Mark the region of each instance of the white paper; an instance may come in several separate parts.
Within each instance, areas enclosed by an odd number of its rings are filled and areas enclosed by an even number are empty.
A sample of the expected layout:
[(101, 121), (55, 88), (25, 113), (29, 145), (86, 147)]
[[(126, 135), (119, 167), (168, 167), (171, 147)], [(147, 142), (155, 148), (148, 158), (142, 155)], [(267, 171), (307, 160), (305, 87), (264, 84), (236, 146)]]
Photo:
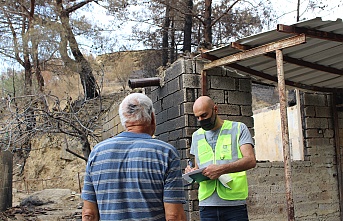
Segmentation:
[(228, 174), (224, 174), (222, 175), (217, 179), (225, 186), (225, 187), (231, 189), (231, 186), (230, 188), (229, 184), (232, 180), (231, 176)]

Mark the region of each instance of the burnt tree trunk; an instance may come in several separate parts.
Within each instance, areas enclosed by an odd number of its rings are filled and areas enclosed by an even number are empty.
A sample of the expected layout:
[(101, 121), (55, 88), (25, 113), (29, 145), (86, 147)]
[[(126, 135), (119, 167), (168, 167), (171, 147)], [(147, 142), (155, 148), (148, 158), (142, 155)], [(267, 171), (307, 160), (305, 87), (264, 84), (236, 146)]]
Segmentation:
[(205, 15), (204, 21), (205, 25), (204, 30), (204, 35), (205, 41), (203, 46), (207, 49), (211, 49), (212, 47), (212, 24), (211, 26), (212, 20), (212, 0), (205, 0), (205, 12), (204, 17)]
[[(73, 10), (64, 10), (61, 0), (56, 0), (59, 10), (59, 14), (61, 21), (63, 29), (60, 35), (61, 36), (60, 49), (61, 56), (63, 61), (66, 65), (68, 67), (79, 74), (81, 82), (85, 95), (85, 99), (91, 99), (97, 97), (99, 94), (98, 87), (90, 64), (85, 58), (81, 52), (79, 48), (74, 34), (70, 25), (69, 13)], [(69, 58), (67, 50), (68, 45), (74, 57), (74, 59)]]
[(188, 0), (187, 3), (187, 11), (185, 19), (184, 30), (184, 43), (183, 52), (191, 52), (191, 37), (193, 21), (192, 19), (193, 19), (192, 13), (193, 7), (193, 0)]
[(162, 36), (162, 65), (165, 66), (167, 65), (168, 61), (168, 50), (169, 36), (170, 18), (170, 8), (169, 4), (166, 5), (165, 18), (162, 30), (163, 31)]

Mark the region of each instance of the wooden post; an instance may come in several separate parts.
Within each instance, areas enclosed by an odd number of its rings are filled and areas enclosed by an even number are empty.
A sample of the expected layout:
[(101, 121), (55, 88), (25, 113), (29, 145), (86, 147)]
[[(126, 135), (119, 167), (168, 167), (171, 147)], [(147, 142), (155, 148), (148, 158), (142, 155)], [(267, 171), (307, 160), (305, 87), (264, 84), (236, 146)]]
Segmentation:
[(283, 57), (282, 50), (277, 49), (276, 52), (276, 57), (278, 77), (278, 82), (279, 98), (280, 104), (281, 126), (282, 133), (283, 151), (284, 165), (285, 177), (286, 195), (287, 203), (288, 221), (294, 221), (294, 206), (292, 190), (291, 166), (291, 158), (289, 142), (289, 131), (288, 127), (287, 108), (287, 104), (284, 72), (283, 65)]

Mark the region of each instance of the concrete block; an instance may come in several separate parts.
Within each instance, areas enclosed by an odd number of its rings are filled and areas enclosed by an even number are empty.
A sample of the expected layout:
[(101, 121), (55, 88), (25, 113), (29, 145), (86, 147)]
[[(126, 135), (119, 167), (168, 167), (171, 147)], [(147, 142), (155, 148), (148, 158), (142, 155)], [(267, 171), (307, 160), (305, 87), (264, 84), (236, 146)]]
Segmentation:
[(166, 122), (166, 126), (169, 130), (170, 131), (177, 129), (180, 129), (185, 127), (187, 122), (188, 122), (188, 116), (186, 115), (184, 115), (168, 121)]
[(258, 162), (256, 168), (271, 168), (272, 167), (272, 163), (270, 162)]
[(194, 96), (194, 93), (195, 89), (181, 89), (181, 90), (175, 93), (174, 92), (174, 96), (176, 96), (176, 100), (174, 97), (175, 101), (174, 99), (175, 104), (182, 104), (186, 102), (191, 102), (195, 100), (187, 100), (190, 98), (187, 96)]
[(182, 131), (185, 133), (182, 135), (186, 138), (191, 138), (193, 133), (199, 128), (197, 127), (195, 127), (191, 128), (193, 127), (189, 127), (187, 128), (186, 128)]
[(191, 141), (190, 139), (182, 138), (183, 139), (178, 139), (177, 141), (177, 145), (181, 147), (182, 148), (186, 148), (188, 151), (191, 145)]
[(308, 106), (304, 108), (304, 113), (305, 117), (315, 117), (316, 113), (315, 112), (315, 107), (313, 106)]
[(251, 107), (252, 103), (252, 98), (251, 93), (235, 91), (229, 91), (228, 94), (228, 98), (227, 103), (232, 104), (250, 105)]
[(200, 126), (197, 119), (194, 115), (187, 115), (188, 117), (188, 121), (186, 126), (196, 127), (200, 127)]
[(305, 139), (306, 145), (308, 147), (310, 147), (325, 146), (329, 144), (329, 138), (312, 138), (308, 139)]
[(169, 132), (169, 140), (175, 140), (175, 141), (182, 138), (183, 136), (182, 137), (183, 130), (181, 129), (176, 129)]
[(160, 113), (162, 111), (162, 107), (161, 102), (163, 101), (159, 100), (156, 100), (153, 104), (154, 110), (155, 108), (155, 113)]
[(214, 68), (213, 68), (209, 70), (207, 70), (207, 76), (225, 76), (226, 74), (226, 70), (221, 67), (216, 67)]
[(184, 102), (194, 102), (200, 95), (198, 91), (199, 90), (187, 88), (185, 90), (185, 98)]
[(183, 89), (172, 94), (170, 94), (166, 96), (162, 99), (162, 104), (161, 102), (162, 108), (162, 110), (165, 110), (172, 107), (176, 105), (178, 105), (184, 102), (185, 98), (185, 92)]
[(187, 74), (191, 74), (196, 73), (196, 62), (192, 59), (186, 59), (184, 58), (181, 63), (182, 63), (182, 72), (179, 73)]
[(182, 75), (181, 76), (181, 88), (201, 88), (201, 77), (200, 75), (190, 74), (184, 74)]
[(176, 105), (168, 109), (167, 110), (167, 120), (172, 120), (170, 119), (176, 118), (180, 116), (181, 116), (180, 107), (180, 105)]
[[(319, 133), (321, 132), (317, 129), (306, 129), (305, 132), (305, 138), (317, 138), (325, 136), (322, 134), (325, 132)], [(321, 131), (323, 131), (322, 129)]]
[(316, 118), (317, 117), (328, 117), (326, 118), (332, 117), (332, 108), (330, 107), (320, 107), (316, 106), (315, 109)]
[(236, 86), (235, 88), (236, 82), (235, 84), (235, 79), (230, 77), (216, 76), (211, 76), (209, 77), (210, 83), (209, 88), (212, 89), (216, 89), (231, 90), (235, 90)]
[(325, 95), (323, 94), (308, 93), (304, 93), (304, 105), (306, 106), (310, 105), (315, 106), (327, 106), (327, 100)]
[(250, 106), (240, 106), (241, 112), (242, 115), (245, 116), (251, 116), (253, 115), (252, 106), (248, 105)]
[(168, 69), (166, 69), (164, 78), (164, 82), (166, 83), (173, 79), (177, 77), (183, 73), (185, 73), (184, 67), (184, 63), (183, 59), (179, 59), (173, 63)]
[(176, 77), (178, 78), (175, 78), (170, 81), (166, 84), (167, 88), (167, 90), (168, 94), (172, 94), (180, 90), (181, 89), (180, 86), (180, 77)]
[(275, 161), (277, 162), (272, 162), (272, 168), (284, 168), (284, 162), (279, 162)]
[(208, 92), (208, 96), (212, 98), (214, 101), (214, 102), (219, 104), (219, 103), (223, 104), (225, 103), (229, 103), (225, 101), (225, 100), (224, 92), (223, 94), (221, 90), (219, 90), (209, 89)]
[(272, 185), (271, 184), (270, 189), (271, 194), (275, 194), (284, 193), (286, 192), (285, 187), (285, 185)]
[(317, 128), (324, 129), (329, 128), (329, 126), (328, 119), (326, 118), (306, 118), (305, 121), (305, 128), (308, 129), (313, 128)]
[(192, 63), (194, 67), (193, 71), (194, 71), (195, 74), (201, 74), (201, 73), (204, 68), (203, 68), (205, 63), (210, 63), (207, 61), (203, 61), (205, 60), (194, 58), (196, 59), (193, 59)]
[(179, 148), (177, 147), (176, 142), (175, 140), (171, 140), (169, 139), (168, 143), (173, 146), (178, 150), (179, 154), (180, 154)]
[(158, 134), (160, 135), (156, 136), (156, 138), (168, 143), (169, 141), (168, 137), (169, 139), (169, 134), (167, 131), (166, 133)]
[(156, 124), (158, 125), (163, 124), (166, 120), (167, 122), (167, 118), (168, 114), (167, 116), (168, 109), (167, 109), (165, 110), (164, 110), (158, 113), (156, 113)]
[(226, 104), (219, 104), (217, 105), (218, 107), (218, 111), (220, 114), (231, 115), (240, 115), (240, 106), (236, 105)]
[(324, 137), (330, 138), (334, 138), (334, 130), (330, 129), (325, 129), (324, 132)]
[(251, 93), (252, 89), (251, 85), (252, 83), (250, 78), (248, 79), (240, 79), (238, 80), (239, 84), (239, 86), (238, 90), (243, 92), (247, 92)]
[(160, 90), (157, 90), (157, 87), (156, 88), (156, 90), (152, 90), (150, 94), (150, 96), (149, 96), (153, 103), (154, 103), (160, 99), (159, 96), (159, 94)]
[(186, 102), (188, 103), (184, 103), (180, 105), (181, 109), (181, 114), (186, 114), (193, 115), (193, 106), (194, 102)]
[(253, 128), (254, 122), (253, 118), (252, 117), (238, 116), (228, 116), (227, 118), (223, 118), (223, 119), (227, 119), (233, 121), (241, 122), (245, 124), (248, 128)]
[(163, 99), (164, 97), (168, 96), (168, 86), (166, 83), (164, 86), (160, 87), (160, 89), (158, 91), (158, 96), (159, 100)]
[(175, 147), (178, 149), (179, 153), (181, 159), (183, 159), (187, 157), (187, 150), (185, 149), (180, 149), (181, 147), (180, 146), (176, 144)]

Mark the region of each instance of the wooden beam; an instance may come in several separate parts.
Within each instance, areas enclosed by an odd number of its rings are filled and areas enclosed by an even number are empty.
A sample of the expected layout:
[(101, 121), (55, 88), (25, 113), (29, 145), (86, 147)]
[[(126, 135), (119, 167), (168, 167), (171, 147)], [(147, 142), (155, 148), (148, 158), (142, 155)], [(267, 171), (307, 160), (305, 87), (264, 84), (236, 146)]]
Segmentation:
[[(343, 75), (343, 74), (342, 70), (326, 66), (298, 59), (287, 56), (284, 55), (283, 58), (284, 61), (289, 63), (294, 64), (312, 69), (327, 72), (333, 74), (339, 75), (339, 76)], [(248, 50), (253, 48), (247, 45), (243, 45), (236, 42), (233, 43), (231, 43), (231, 47), (232, 47), (239, 50)], [(276, 56), (274, 52), (269, 52), (271, 53), (266, 53), (265, 56), (275, 59), (277, 57)]]
[[(259, 71), (254, 70), (244, 66), (234, 63), (235, 64), (230, 64), (226, 65), (226, 66), (242, 71), (246, 73), (266, 79), (273, 82), (278, 82), (277, 76), (273, 76)], [(327, 88), (314, 86), (308, 85), (303, 84), (288, 80), (285, 80), (286, 85), (293, 87), (299, 88), (312, 91), (327, 92), (343, 92), (343, 89), (335, 88)]]
[[(278, 81), (276, 76), (269, 75), (259, 71), (234, 63), (232, 64), (224, 65), (228, 67), (229, 67), (242, 71), (251, 75), (260, 77), (276, 83)], [(286, 85), (306, 90), (324, 92), (343, 92), (343, 89), (338, 89), (319, 87), (307, 85), (299, 83), (292, 81), (287, 80), (285, 81)], [(201, 57), (212, 61), (219, 59), (219, 58), (213, 55), (203, 53), (202, 55), (201, 53)], [(273, 56), (267, 54), (266, 56), (268, 56), (272, 57)], [(287, 58), (283, 60), (286, 62)], [(275, 59), (275, 53), (273, 57)], [(308, 67), (311, 68), (313, 67)], [(335, 73), (336, 75), (336, 70)]]
[(306, 38), (304, 34), (300, 34), (302, 35), (295, 36), (275, 42), (257, 47), (246, 51), (241, 52), (228, 56), (216, 60), (204, 65), (204, 70), (207, 70), (215, 67), (222, 66), (242, 60), (250, 58), (270, 52), (272, 52), (279, 49), (279, 50), (301, 44), (306, 42)]
[(294, 34), (304, 34), (309, 37), (317, 38), (332, 41), (343, 42), (343, 35), (339, 34), (336, 34), (332, 32), (318, 31), (320, 30), (306, 28), (302, 27), (291, 26), (280, 24), (278, 24), (277, 27), (277, 31), (285, 33)]

